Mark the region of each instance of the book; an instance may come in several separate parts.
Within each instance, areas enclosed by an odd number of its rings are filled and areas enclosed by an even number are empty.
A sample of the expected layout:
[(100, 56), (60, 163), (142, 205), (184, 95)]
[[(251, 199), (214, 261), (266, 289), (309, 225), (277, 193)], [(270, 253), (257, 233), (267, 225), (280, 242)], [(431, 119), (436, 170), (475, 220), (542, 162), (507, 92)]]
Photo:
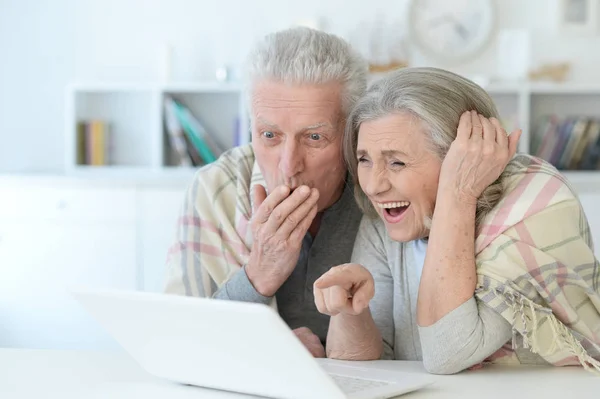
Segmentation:
[(207, 132), (205, 128), (202, 125), (187, 108), (177, 101), (173, 101), (174, 105), (175, 114), (187, 137), (202, 159), (207, 163), (214, 162), (224, 151)]
[(588, 123), (587, 119), (583, 118), (579, 118), (574, 121), (565, 146), (560, 157), (559, 161), (557, 163), (557, 167), (560, 169), (568, 169), (571, 160), (574, 154), (575, 149), (582, 137), (585, 132)]
[(76, 129), (76, 161), (78, 165), (103, 166), (111, 164), (112, 146), (112, 138), (110, 134), (110, 124), (106, 121), (92, 119), (94, 120), (86, 120), (78, 121)]
[(541, 120), (532, 140), (532, 154), (537, 156), (551, 163), (560, 170), (600, 170), (600, 121), (585, 116), (569, 117), (562, 120), (555, 116), (550, 116)]
[(195, 154), (191, 154), (188, 149), (188, 144), (182, 127), (176, 115), (175, 104), (172, 98), (167, 96), (165, 97), (163, 105), (164, 109), (164, 119), (166, 131), (171, 149), (175, 152), (177, 160), (177, 166), (197, 166), (197, 162), (202, 162), (201, 159), (195, 161)]

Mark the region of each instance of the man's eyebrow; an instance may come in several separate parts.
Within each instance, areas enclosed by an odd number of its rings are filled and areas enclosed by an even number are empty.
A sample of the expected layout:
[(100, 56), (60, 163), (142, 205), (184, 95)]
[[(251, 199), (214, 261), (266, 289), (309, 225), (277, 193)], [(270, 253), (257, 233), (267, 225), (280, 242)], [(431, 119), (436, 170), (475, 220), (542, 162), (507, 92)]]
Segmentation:
[[(322, 122), (307, 126), (301, 129), (300, 131), (304, 132), (305, 131), (316, 129), (323, 127), (329, 127), (330, 125), (331, 124), (325, 122)], [(280, 130), (277, 124), (271, 123), (261, 118), (258, 118), (259, 123), (275, 129)]]
[(330, 125), (327, 123), (321, 122), (323, 123), (319, 123), (312, 125), (310, 125), (306, 127), (303, 129), (304, 131), (308, 130), (317, 129), (321, 127), (325, 127)]
[(260, 123), (276, 129), (279, 129), (279, 127), (275, 124), (269, 122), (261, 118), (258, 118), (258, 120)]

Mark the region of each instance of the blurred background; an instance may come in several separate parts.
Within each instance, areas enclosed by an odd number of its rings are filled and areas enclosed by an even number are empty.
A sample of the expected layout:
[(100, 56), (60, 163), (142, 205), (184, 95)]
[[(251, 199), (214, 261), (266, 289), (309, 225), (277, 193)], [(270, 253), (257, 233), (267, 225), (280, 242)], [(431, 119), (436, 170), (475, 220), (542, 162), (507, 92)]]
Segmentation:
[(523, 128), (520, 151), (540, 156), (562, 169), (579, 193), (596, 239), (600, 236), (600, 91), (600, 0), (307, 0), (301, 1), (251, 0), (0, 0), (0, 347), (59, 348), (112, 348), (116, 344), (73, 302), (67, 291), (70, 287), (83, 286), (159, 291), (183, 192), (197, 168), (215, 159), (228, 148), (249, 142), (248, 119), (243, 94), (243, 60), (255, 40), (270, 32), (299, 24), (342, 35), (369, 60), (372, 80), (396, 68), (427, 65), (447, 68), (476, 81), (494, 97), (506, 129)]

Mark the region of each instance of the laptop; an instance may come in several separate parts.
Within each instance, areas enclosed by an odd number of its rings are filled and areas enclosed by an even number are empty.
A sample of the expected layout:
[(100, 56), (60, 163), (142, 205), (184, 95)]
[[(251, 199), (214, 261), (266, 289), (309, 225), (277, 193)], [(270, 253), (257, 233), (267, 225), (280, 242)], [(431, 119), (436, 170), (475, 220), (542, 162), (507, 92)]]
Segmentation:
[(388, 398), (417, 390), (432, 383), (429, 374), (392, 372), (368, 366), (369, 362), (360, 363), (315, 359), (271, 306), (259, 304), (135, 291), (90, 291), (78, 290), (71, 292), (80, 303), (132, 357), (141, 367), (154, 376), (179, 383), (270, 398), (293, 399), (319, 398), (334, 399), (365, 399)]

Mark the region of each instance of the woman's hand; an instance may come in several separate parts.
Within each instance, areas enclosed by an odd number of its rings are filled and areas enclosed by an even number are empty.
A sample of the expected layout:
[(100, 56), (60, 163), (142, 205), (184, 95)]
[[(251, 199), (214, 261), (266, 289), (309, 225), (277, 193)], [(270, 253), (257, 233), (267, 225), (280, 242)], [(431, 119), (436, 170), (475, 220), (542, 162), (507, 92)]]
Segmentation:
[(374, 280), (370, 272), (359, 264), (348, 263), (332, 268), (321, 276), (314, 284), (315, 303), (320, 313), (331, 315), (326, 345), (328, 358), (347, 360), (375, 360), (380, 358), (383, 351), (383, 341), (380, 333), (373, 319), (368, 304), (375, 294)]
[(314, 291), (315, 303), (319, 312), (332, 316), (340, 314), (357, 315), (361, 314), (368, 306), (375, 293), (373, 277), (369, 271), (361, 265), (349, 263), (332, 268), (315, 281), (314, 286)]
[(499, 177), (516, 152), (521, 130), (515, 130), (509, 137), (496, 118), (487, 119), (473, 111), (467, 111), (461, 116), (458, 127), (456, 139), (452, 144), (442, 164), (439, 182), (439, 191), (454, 193), (459, 201), (475, 204), (485, 189)]

